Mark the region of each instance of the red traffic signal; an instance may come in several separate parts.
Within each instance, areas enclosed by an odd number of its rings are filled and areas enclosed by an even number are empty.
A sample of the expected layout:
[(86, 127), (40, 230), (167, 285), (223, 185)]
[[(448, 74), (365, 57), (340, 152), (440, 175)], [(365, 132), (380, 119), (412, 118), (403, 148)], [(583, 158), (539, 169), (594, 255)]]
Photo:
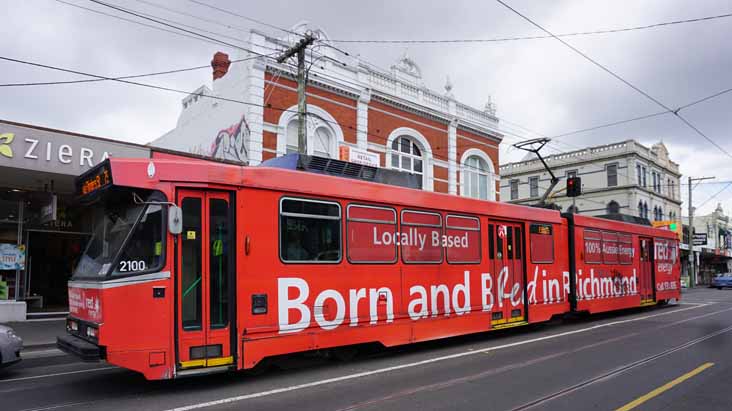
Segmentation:
[(571, 177), (567, 179), (566, 185), (567, 187), (567, 197), (576, 197), (582, 195), (581, 182), (581, 177)]

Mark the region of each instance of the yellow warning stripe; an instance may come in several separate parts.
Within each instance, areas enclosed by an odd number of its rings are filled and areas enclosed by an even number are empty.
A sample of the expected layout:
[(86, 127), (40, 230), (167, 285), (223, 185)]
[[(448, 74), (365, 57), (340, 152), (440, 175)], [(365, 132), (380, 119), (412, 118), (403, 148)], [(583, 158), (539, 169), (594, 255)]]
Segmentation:
[(501, 329), (514, 327), (526, 325), (529, 323), (526, 321), (521, 321), (519, 322), (512, 322), (503, 324), (499, 324), (492, 327), (492, 329)]
[(233, 364), (233, 355), (228, 357), (222, 357), (218, 358), (193, 360), (189, 361), (184, 361), (180, 363), (181, 368), (208, 367), (219, 366)]
[(681, 383), (699, 374), (715, 364), (711, 362), (707, 362), (693, 370), (663, 385), (617, 409), (616, 411), (629, 411)]

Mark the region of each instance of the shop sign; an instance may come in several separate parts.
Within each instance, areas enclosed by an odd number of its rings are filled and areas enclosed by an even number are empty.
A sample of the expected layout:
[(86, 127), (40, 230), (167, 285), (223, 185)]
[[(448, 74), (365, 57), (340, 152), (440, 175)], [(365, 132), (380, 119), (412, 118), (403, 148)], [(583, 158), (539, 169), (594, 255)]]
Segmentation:
[(78, 175), (111, 156), (122, 157), (149, 157), (149, 149), (113, 141), (92, 138), (64, 133), (0, 123), (0, 166), (13, 167), (24, 169), (71, 175)]
[(696, 246), (706, 246), (707, 244), (707, 234), (705, 233), (697, 233), (693, 234), (693, 245)]
[(54, 193), (49, 196), (48, 203), (44, 204), (41, 208), (39, 219), (39, 224), (44, 224), (58, 220), (57, 219), (57, 197)]
[(25, 269), (25, 246), (21, 245), (2, 243), (0, 246), (0, 270), (21, 270)]
[(345, 161), (375, 167), (380, 167), (380, 155), (377, 153), (368, 152), (368, 151), (352, 147), (345, 145), (341, 145), (339, 149), (339, 159)]

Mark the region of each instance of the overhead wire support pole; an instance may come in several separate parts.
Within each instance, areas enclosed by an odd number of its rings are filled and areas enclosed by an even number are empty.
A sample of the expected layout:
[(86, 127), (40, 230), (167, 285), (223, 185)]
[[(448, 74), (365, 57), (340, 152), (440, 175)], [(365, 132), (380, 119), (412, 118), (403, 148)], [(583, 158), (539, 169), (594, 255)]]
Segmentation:
[(291, 47), (275, 60), (279, 63), (283, 63), (292, 56), (297, 55), (298, 64), (297, 65), (297, 81), (298, 85), (297, 89), (298, 97), (298, 152), (302, 154), (307, 154), (307, 133), (305, 120), (307, 111), (306, 92), (306, 81), (305, 54), (306, 48), (311, 45), (315, 41), (315, 37), (307, 32), (304, 37), (297, 43)]
[(688, 203), (689, 209), (688, 211), (689, 215), (688, 238), (687, 237), (689, 252), (688, 256), (689, 270), (689, 288), (693, 288), (696, 284), (696, 277), (693, 244), (693, 234), (694, 230), (693, 221), (694, 209), (692, 201), (692, 193), (694, 188), (693, 183), (716, 178), (717, 177), (709, 177), (693, 178), (689, 175), (688, 180), (688, 195), (689, 199)]

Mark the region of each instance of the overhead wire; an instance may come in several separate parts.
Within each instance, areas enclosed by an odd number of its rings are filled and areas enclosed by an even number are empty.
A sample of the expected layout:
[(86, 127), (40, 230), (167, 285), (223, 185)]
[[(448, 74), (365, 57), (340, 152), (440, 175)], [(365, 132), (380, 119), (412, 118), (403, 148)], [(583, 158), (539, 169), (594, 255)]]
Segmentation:
[[(106, 3), (94, 0), (90, 0), (90, 1), (110, 7), (139, 17), (138, 14), (148, 18), (150, 20), (162, 24), (167, 25), (167, 24), (161, 22), (149, 15), (146, 16), (142, 13), (136, 13), (128, 9), (126, 10), (123, 8), (118, 8), (114, 6), (106, 4)], [(112, 79), (113, 78), (100, 78), (99, 79), (87, 80), (80, 80), (74, 82), (102, 81), (105, 80)], [(350, 53), (346, 52), (324, 42), (324, 44), (340, 52), (350, 56)], [(126, 76), (122, 77), (114, 78), (118, 80), (120, 79), (141, 77), (146, 75), (140, 75), (136, 76)], [(514, 133), (508, 133), (513, 134), (514, 138), (525, 138), (525, 136)], [(274, 26), (278, 29), (289, 33), (298, 34), (291, 31)], [(192, 16), (186, 13), (183, 13), (170, 9), (168, 11), (177, 12), (181, 14)], [(347, 66), (347, 64), (331, 58), (331, 60), (334, 60), (342, 65)], [(143, 3), (152, 4), (150, 5), (154, 4), (143, 0), (136, 0)], [(163, 74), (167, 74), (167, 72), (163, 72), (159, 73), (152, 73), (149, 75)], [(188, 0), (197, 4), (206, 4), (199, 2), (193, 0)], [(194, 68), (190, 69), (198, 69), (203, 68), (208, 66), (201, 66)], [(52, 84), (59, 84), (68, 83), (70, 82), (56, 82)], [(206, 38), (206, 36), (202, 36), (198, 33), (192, 33), (198, 36)], [(180, 30), (180, 28), (172, 25), (168, 25), (169, 26)], [(243, 16), (237, 14), (233, 14), (243, 18)], [(505, 133), (507, 131), (504, 129), (500, 130)], [(43, 84), (49, 84), (47, 83), (38, 83), (38, 85)], [(214, 41), (221, 42), (215, 39), (214, 38), (213, 42)], [(553, 148), (554, 150), (559, 151), (557, 148)], [(230, 46), (237, 47), (239, 46), (231, 45)], [(245, 50), (248, 51), (254, 53), (250, 50)], [(340, 79), (341, 82), (345, 79)], [(539, 133), (533, 132), (537, 135)], [(157, 19), (165, 20), (161, 18)], [(179, 71), (185, 71), (185, 69)], [(175, 70), (170, 72), (176, 72)], [(15, 85), (21, 85), (20, 83)], [(177, 92), (181, 92), (179, 89)], [(724, 92), (717, 94), (723, 94)], [(526, 128), (523, 125), (522, 128)], [(713, 95), (709, 98), (714, 97)], [(266, 55), (258, 54), (264, 56)], [(505, 137), (510, 137), (509, 135)], [(369, 65), (376, 66), (371, 64)], [(365, 63), (369, 64), (368, 62)], [(62, 1), (58, 0), (56, 1)], [(209, 6), (211, 5), (206, 5)], [(178, 23), (181, 24), (183, 23)], [(214, 33), (217, 34), (219, 33)], [(5, 85), (8, 86), (10, 85)], [(175, 90), (170, 90), (173, 91)]]
[[(467, 43), (480, 43), (505, 42), (526, 40), (547, 39), (554, 37), (550, 35), (544, 35), (542, 36), (523, 36), (505, 37), (486, 39), (401, 39), (391, 40), (369, 39), (365, 40), (355, 39), (336, 39), (331, 41), (339, 43), (385, 44), (444, 44)], [(567, 37), (628, 32), (696, 22), (706, 21), (725, 18), (732, 17), (732, 13), (726, 13), (724, 14), (714, 15), (697, 18), (678, 20), (645, 25), (621, 28), (589, 31), (565, 33), (556, 34), (556, 37)]]
[(531, 24), (549, 35), (599, 68), (629, 87), (664, 109), (671, 112), (690, 128), (705, 139), (730, 158), (732, 158), (732, 154), (718, 144), (695, 126), (685, 118), (679, 114), (679, 110), (673, 109), (622, 77), (580, 50), (553, 34), (553, 33), (512, 7), (502, 0), (495, 0), (499, 3)]
[(104, 12), (62, 0), (55, 0), (56, 2), (97, 14), (131, 23), (152, 29), (165, 32), (187, 38), (205, 42), (211, 44), (221, 44), (217, 41), (213, 41), (168, 29), (156, 26), (109, 13)]

